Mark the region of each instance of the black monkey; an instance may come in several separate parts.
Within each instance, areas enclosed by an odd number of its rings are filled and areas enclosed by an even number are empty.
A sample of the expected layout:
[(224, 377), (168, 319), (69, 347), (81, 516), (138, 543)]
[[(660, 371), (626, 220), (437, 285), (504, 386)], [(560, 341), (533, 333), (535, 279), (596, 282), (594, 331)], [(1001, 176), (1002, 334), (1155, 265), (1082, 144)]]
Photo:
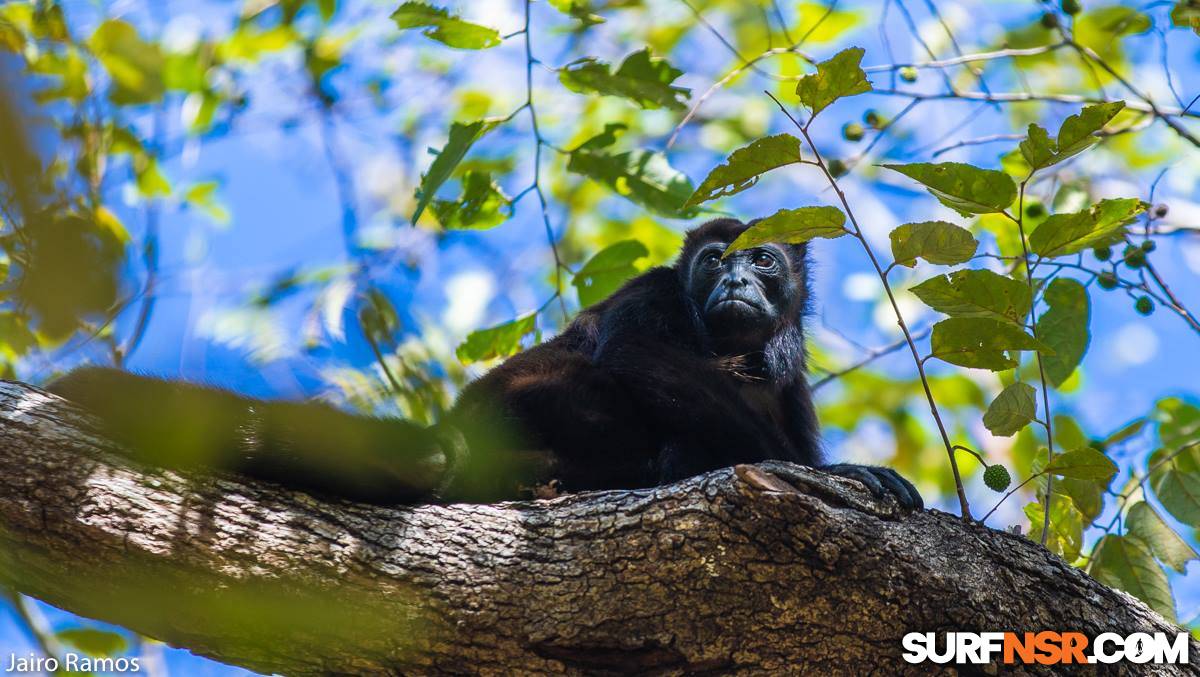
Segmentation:
[[(146, 462), (172, 467), (200, 466), (232, 471), (319, 493), (382, 504), (430, 501), (491, 501), (521, 497), (526, 490), (553, 482), (566, 491), (639, 488), (663, 484), (722, 467), (774, 459), (822, 467), (818, 427), (806, 374), (802, 319), (809, 303), (807, 245), (768, 244), (722, 256), (728, 244), (752, 224), (719, 218), (689, 232), (676, 265), (654, 268), (629, 281), (609, 298), (581, 312), (559, 336), (512, 357), (466, 387), (446, 420), (429, 429), (404, 421), (354, 416), (320, 403), (265, 402), (206, 387), (163, 381), (103, 368), (80, 368), (50, 385), (50, 389), (97, 414), (107, 432)], [(823, 469), (862, 481), (874, 494), (891, 493), (906, 508), (923, 505), (915, 488), (891, 469), (839, 463)]]

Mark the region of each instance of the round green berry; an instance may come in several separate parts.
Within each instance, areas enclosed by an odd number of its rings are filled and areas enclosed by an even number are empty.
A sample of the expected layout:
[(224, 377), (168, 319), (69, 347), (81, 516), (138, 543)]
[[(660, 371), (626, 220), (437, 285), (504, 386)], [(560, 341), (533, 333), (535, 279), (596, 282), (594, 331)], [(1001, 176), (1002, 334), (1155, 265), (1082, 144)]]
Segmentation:
[(1031, 201), (1024, 207), (1025, 216), (1032, 218), (1040, 218), (1046, 214), (1046, 209), (1043, 203), (1039, 201)]
[(1098, 246), (1093, 249), (1093, 254), (1095, 258), (1101, 261), (1106, 261), (1110, 260), (1113, 252), (1110, 246)]
[(862, 125), (856, 122), (849, 122), (844, 125), (842, 129), (843, 136), (846, 140), (854, 142), (860, 141), (864, 135), (864, 129)]
[(1140, 268), (1144, 266), (1146, 262), (1146, 256), (1144, 251), (1139, 247), (1128, 245), (1123, 252), (1123, 261), (1129, 268)]
[(1097, 282), (1100, 287), (1105, 290), (1114, 290), (1119, 284), (1117, 276), (1111, 271), (1102, 271), (1097, 277)]
[(1011, 477), (1009, 472), (1003, 465), (995, 464), (986, 468), (983, 477), (985, 484), (991, 489), (997, 492), (1002, 492), (1007, 489), (1011, 482)]
[(1140, 245), (1140, 249), (1145, 253), (1149, 253), (1154, 251), (1157, 247), (1156, 243), (1152, 240), (1147, 239), (1143, 241)]
[(863, 120), (865, 124), (873, 128), (878, 128), (882, 122), (882, 117), (875, 109), (868, 109), (863, 116)]
[(899, 70), (899, 76), (902, 81), (909, 83), (913, 83), (917, 81), (918, 77), (918, 73), (917, 69), (911, 66), (905, 66)]
[(843, 161), (836, 159), (832, 159), (828, 161), (827, 166), (829, 172), (834, 178), (838, 178), (847, 174), (848, 168)]
[(1144, 316), (1148, 316), (1154, 312), (1155, 307), (1153, 301), (1147, 296), (1141, 296), (1135, 300), (1135, 310), (1140, 314)]
[(1077, 0), (1062, 0), (1061, 5), (1062, 10), (1067, 14), (1072, 16), (1076, 15), (1082, 11), (1081, 3)]
[(1058, 27), (1059, 23), (1057, 15), (1051, 12), (1046, 12), (1041, 17), (1040, 22), (1043, 27), (1047, 29), (1053, 29)]
[(1167, 204), (1158, 204), (1154, 209), (1154, 218), (1163, 218), (1169, 213), (1169, 208)]

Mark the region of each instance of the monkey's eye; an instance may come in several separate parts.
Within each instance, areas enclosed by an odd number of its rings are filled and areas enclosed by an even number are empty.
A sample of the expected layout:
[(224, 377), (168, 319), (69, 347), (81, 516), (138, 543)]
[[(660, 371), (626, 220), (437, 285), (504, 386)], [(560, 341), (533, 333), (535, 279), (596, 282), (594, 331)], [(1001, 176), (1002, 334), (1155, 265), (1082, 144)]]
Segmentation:
[(752, 260), (753, 265), (760, 268), (771, 268), (775, 263), (775, 258), (764, 250), (753, 253)]
[(719, 254), (715, 252), (709, 252), (702, 257), (701, 264), (706, 268), (711, 269), (715, 269), (719, 267), (721, 262), (721, 258)]

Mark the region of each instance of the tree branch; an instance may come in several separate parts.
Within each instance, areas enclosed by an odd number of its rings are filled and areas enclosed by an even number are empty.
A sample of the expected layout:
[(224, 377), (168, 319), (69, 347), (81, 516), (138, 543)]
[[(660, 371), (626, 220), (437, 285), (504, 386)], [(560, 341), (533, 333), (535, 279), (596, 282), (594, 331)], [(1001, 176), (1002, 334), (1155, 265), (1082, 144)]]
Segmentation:
[[(298, 674), (694, 672), (777, 673), (803, 668), (815, 674), (869, 672), (883, 666), (920, 675), (929, 667), (902, 663), (900, 638), (909, 631), (1070, 629), (1087, 634), (1178, 631), (1135, 599), (1101, 585), (1026, 539), (935, 511), (906, 515), (890, 502), (876, 502), (856, 482), (781, 463), (737, 467), (657, 489), (589, 493), (528, 503), (387, 508), (321, 500), (265, 484), (146, 470), (117, 455), (115, 446), (92, 432), (91, 421), (61, 400), (29, 386), (0, 381), (0, 582), (73, 612), (110, 621), (209, 657), (263, 672)], [(1155, 666), (1160, 670), (1197, 675), (1192, 666)], [(1048, 674), (1053, 666), (1029, 665), (1030, 672)]]

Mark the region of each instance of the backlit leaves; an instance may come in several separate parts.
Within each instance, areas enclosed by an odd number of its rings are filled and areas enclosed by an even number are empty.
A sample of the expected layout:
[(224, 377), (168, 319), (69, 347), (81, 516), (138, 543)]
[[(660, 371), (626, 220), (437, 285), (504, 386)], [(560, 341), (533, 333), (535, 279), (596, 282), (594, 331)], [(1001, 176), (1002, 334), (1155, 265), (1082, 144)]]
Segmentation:
[(1117, 465), (1100, 451), (1088, 447), (1084, 447), (1062, 453), (1055, 456), (1046, 467), (1045, 471), (1051, 474), (1069, 478), (1088, 480), (1109, 481), (1118, 471)]
[(827, 206), (818, 206), (780, 210), (769, 217), (760, 220), (737, 237), (726, 250), (725, 255), (744, 249), (755, 247), (768, 243), (781, 243), (800, 244), (816, 238), (836, 238), (849, 233), (844, 229), (845, 216), (839, 209)]
[(627, 98), (648, 109), (661, 108), (683, 110), (691, 90), (671, 84), (684, 72), (673, 67), (664, 58), (656, 57), (647, 48), (628, 55), (614, 73), (608, 64), (590, 57), (577, 60), (559, 70), (559, 79), (567, 88), (580, 93), (596, 93)]
[[(1083, 517), (1070, 499), (1058, 494), (1051, 496), (1049, 530), (1046, 541), (1046, 548), (1070, 563), (1079, 557), (1083, 541)], [(1044, 520), (1044, 502), (1035, 502), (1024, 506), (1024, 513), (1030, 521), (1029, 539), (1036, 541), (1040, 541)]]
[(1029, 125), (1027, 138), (1020, 143), (1019, 150), (1031, 172), (1063, 161), (1095, 145), (1100, 140), (1094, 134), (1117, 115), (1125, 106), (1123, 100), (1087, 106), (1078, 114), (1068, 117), (1060, 127), (1056, 140), (1050, 139), (1046, 130), (1035, 124)]
[(871, 91), (871, 85), (860, 65), (864, 50), (856, 46), (842, 51), (827, 61), (817, 64), (817, 73), (805, 76), (797, 83), (796, 92), (802, 103), (810, 109), (815, 116), (838, 99)]
[(410, 221), (415, 225), (425, 209), (433, 199), (438, 189), (451, 175), (455, 168), (459, 164), (476, 141), (496, 126), (496, 120), (481, 120), (465, 124), (457, 122), (452, 124), (447, 142), (422, 178), (416, 192), (417, 204)]
[(571, 284), (576, 287), (581, 305), (587, 307), (607, 297), (627, 280), (637, 274), (636, 261), (647, 256), (649, 252), (645, 245), (636, 240), (623, 240), (606, 247), (591, 258), (575, 273)]
[(695, 206), (707, 201), (738, 193), (754, 185), (763, 174), (773, 169), (801, 162), (800, 139), (788, 134), (779, 134), (762, 138), (734, 151), (724, 163), (714, 168), (688, 200), (686, 206)]
[(480, 230), (489, 229), (502, 223), (510, 216), (511, 210), (509, 199), (494, 181), (490, 173), (477, 171), (466, 171), (462, 179), (462, 193), (456, 201), (434, 199), (432, 209), (440, 224), (447, 229), (469, 229)]
[(571, 152), (567, 168), (571, 171), (585, 176), (604, 184), (621, 196), (660, 215), (672, 218), (687, 218), (695, 214), (695, 209), (686, 207), (685, 203), (693, 192), (693, 185), (686, 175), (671, 167), (665, 155), (656, 151), (638, 150), (615, 154), (581, 149)]
[(1190, 27), (1200, 36), (1200, 4), (1193, 0), (1178, 0), (1170, 13), (1170, 17), (1172, 25), (1178, 27)]
[(471, 332), (463, 343), (456, 349), (456, 356), (462, 363), (466, 364), (509, 356), (519, 351), (522, 347), (522, 341), (526, 336), (537, 333), (536, 320), (536, 313), (529, 313), (508, 322), (488, 328)]
[(1153, 416), (1156, 420), (1160, 448), (1152, 454), (1148, 462), (1150, 469), (1150, 486), (1159, 502), (1173, 517), (1191, 526), (1200, 526), (1200, 408), (1179, 398), (1165, 398), (1158, 402)]
[(1200, 559), (1200, 555), (1166, 523), (1164, 519), (1146, 502), (1140, 501), (1129, 508), (1126, 518), (1127, 537), (1139, 539), (1154, 555), (1160, 561), (1180, 573), (1185, 573), (1187, 562)]
[(1035, 389), (1027, 383), (1017, 382), (1005, 388), (990, 405), (983, 419), (984, 426), (994, 435), (1008, 437), (1016, 433), (1029, 424), (1036, 416), (1037, 409)]
[(462, 20), (444, 9), (419, 2), (405, 2), (390, 16), (400, 29), (427, 28), (422, 32), (425, 36), (454, 48), (465, 49), (484, 49), (499, 45), (501, 41), (499, 33), (494, 29)]
[(1102, 583), (1124, 591), (1138, 598), (1169, 620), (1174, 621), (1175, 617), (1174, 603), (1166, 573), (1157, 563), (1149, 549), (1139, 539), (1107, 534), (1097, 546), (1093, 555), (1089, 573)]
[(1089, 326), (1090, 318), (1090, 306), (1086, 288), (1076, 280), (1060, 277), (1053, 280), (1042, 295), (1049, 309), (1041, 315), (1036, 324), (1038, 338), (1054, 350), (1054, 354), (1043, 356), (1043, 362), (1047, 380), (1056, 387), (1060, 387), (1071, 375), (1080, 363), (1087, 350), (1090, 340)]
[(882, 166), (905, 175), (923, 184), (940, 202), (965, 216), (976, 214), (996, 213), (1004, 211), (1016, 199), (1016, 187), (1011, 178), (1003, 172), (983, 169), (962, 163), (940, 163), (886, 164)]
[(1088, 209), (1079, 212), (1064, 214), (1055, 214), (1046, 219), (1028, 238), (1032, 252), (1040, 256), (1050, 258), (1072, 254), (1101, 245), (1110, 245), (1123, 241), (1126, 226), (1146, 210), (1147, 204), (1133, 198), (1103, 200)]
[(891, 231), (890, 236), (893, 257), (896, 264), (910, 268), (915, 267), (918, 258), (924, 259), (930, 263), (941, 265), (953, 265), (966, 262), (973, 257), (978, 247), (978, 242), (970, 232), (959, 226), (942, 221), (930, 221), (926, 222), (904, 224)]
[(1031, 308), (1031, 293), (1026, 283), (983, 269), (970, 269), (933, 277), (913, 287), (911, 291), (927, 305), (938, 311), (954, 317), (997, 319), (1020, 326)]
[(1006, 352), (1030, 350), (1049, 351), (1047, 347), (1014, 325), (1001, 320), (973, 317), (957, 317), (945, 320), (934, 325), (931, 340), (931, 356), (959, 366), (1000, 371), (1016, 367), (1017, 363)]
[(108, 72), (114, 85), (108, 96), (116, 104), (139, 104), (155, 102), (161, 99), (165, 90), (163, 79), (164, 58), (158, 44), (143, 41), (134, 27), (125, 21), (110, 19), (99, 25), (89, 40), (90, 48)]

